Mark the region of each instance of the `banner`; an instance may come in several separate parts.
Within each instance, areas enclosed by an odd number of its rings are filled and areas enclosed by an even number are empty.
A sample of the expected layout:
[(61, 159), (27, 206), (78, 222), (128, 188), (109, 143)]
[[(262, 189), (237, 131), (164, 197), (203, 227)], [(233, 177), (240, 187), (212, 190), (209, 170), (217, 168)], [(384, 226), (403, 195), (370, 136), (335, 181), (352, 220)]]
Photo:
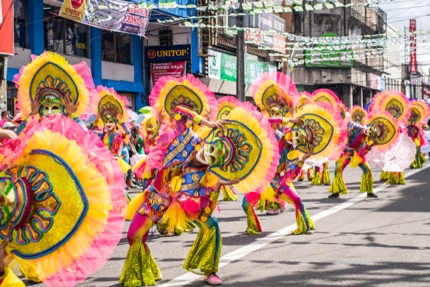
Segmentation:
[(1, 18), (0, 25), (0, 54), (7, 55), (14, 55), (14, 27), (13, 23), (14, 19), (13, 0), (0, 0), (0, 20)]
[[(208, 72), (209, 78), (228, 81), (236, 82), (237, 76), (237, 62), (236, 57), (231, 55), (211, 50), (208, 51), (209, 56), (208, 59)], [(277, 66), (258, 61), (258, 57), (245, 54), (245, 84), (251, 85), (263, 75), (263, 73), (270, 73), (276, 80)]]
[[(313, 48), (305, 50), (305, 66), (308, 67), (333, 68), (350, 68), (355, 66), (353, 51), (349, 49), (346, 45), (338, 44), (334, 44), (328, 40), (327, 40), (327, 44), (318, 44), (315, 46), (319, 49), (317, 50)], [(319, 38), (325, 39), (333, 39), (334, 37), (338, 37), (338, 35), (334, 33), (326, 33)]]
[(417, 66), (416, 47), (416, 19), (410, 19), (410, 66), (410, 74), (417, 74)]
[(221, 66), (222, 68), (220, 72), (220, 76), (222, 80), (232, 81), (235, 82), (237, 78), (237, 61), (236, 57), (231, 55), (222, 53), (221, 56)]
[(211, 78), (219, 80), (221, 79), (221, 57), (222, 53), (216, 52), (212, 50), (209, 50), (208, 53), (209, 57), (208, 58), (208, 70), (209, 78)]
[(129, 2), (117, 0), (65, 0), (60, 11), (60, 16), (91, 26), (106, 30), (132, 34), (144, 36), (149, 22), (151, 10), (140, 4), (136, 4)]
[(176, 61), (178, 62), (158, 63), (150, 63), (150, 87), (152, 88), (159, 78), (163, 76), (169, 76), (177, 78), (184, 76), (186, 72), (187, 61)]
[(87, 0), (64, 0), (63, 4), (60, 11), (60, 16), (71, 19), (78, 22), (82, 22), (85, 12), (86, 4)]

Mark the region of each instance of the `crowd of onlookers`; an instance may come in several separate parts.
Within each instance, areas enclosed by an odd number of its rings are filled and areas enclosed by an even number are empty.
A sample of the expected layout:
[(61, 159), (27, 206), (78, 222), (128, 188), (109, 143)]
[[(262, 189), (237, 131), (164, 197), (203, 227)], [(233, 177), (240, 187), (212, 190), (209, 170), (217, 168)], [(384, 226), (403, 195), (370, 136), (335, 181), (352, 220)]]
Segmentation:
[(1, 113), (0, 126), (0, 139), (7, 138), (11, 138), (13, 139), (17, 137), (16, 133), (15, 132), (18, 126), (19, 125), (15, 122), (14, 122), (8, 111), (2, 111)]

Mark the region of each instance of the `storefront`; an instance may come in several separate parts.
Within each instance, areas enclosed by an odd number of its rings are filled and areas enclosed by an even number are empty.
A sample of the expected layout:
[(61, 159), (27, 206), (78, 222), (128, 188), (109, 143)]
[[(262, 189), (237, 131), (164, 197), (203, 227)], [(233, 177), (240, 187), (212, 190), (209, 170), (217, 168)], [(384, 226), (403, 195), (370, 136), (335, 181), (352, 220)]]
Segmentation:
[(146, 68), (148, 79), (147, 88), (148, 86), (150, 90), (160, 77), (165, 76), (177, 77), (178, 78), (184, 76), (188, 72), (191, 59), (191, 49), (190, 45), (174, 45), (172, 46), (153, 46), (145, 47), (145, 52)]

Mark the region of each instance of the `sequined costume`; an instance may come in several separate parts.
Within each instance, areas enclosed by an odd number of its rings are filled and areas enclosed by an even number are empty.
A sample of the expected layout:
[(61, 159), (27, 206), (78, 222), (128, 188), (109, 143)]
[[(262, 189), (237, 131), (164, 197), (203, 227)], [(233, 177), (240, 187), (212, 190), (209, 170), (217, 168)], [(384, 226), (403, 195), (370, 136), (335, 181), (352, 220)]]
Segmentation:
[(291, 149), (291, 145), (287, 144), (285, 140), (285, 135), (277, 129), (276, 136), (278, 140), (279, 149), (281, 157), (278, 164), (277, 172), (270, 183), (270, 187), (267, 187), (266, 193), (262, 195), (258, 193), (249, 193), (244, 196), (242, 204), (242, 207), (247, 216), (247, 226), (246, 233), (251, 234), (258, 234), (262, 231), (260, 222), (254, 210), (254, 208), (258, 203), (268, 205), (262, 207), (265, 209), (274, 202), (278, 202), (279, 205), (283, 203), (272, 199), (276, 198), (289, 203), (294, 206), (296, 218), (297, 228), (293, 233), (296, 234), (304, 234), (315, 229), (315, 226), (312, 219), (309, 215), (300, 197), (294, 188), (292, 182), (300, 173), (304, 162), (299, 162), (298, 158), (292, 158), (291, 154), (298, 154), (293, 151), (290, 155)]
[[(154, 149), (149, 152), (145, 167), (151, 170), (156, 169), (157, 173), (151, 184), (144, 192), (144, 201), (131, 223), (127, 236), (130, 246), (119, 282), (125, 286), (154, 285), (161, 277), (160, 271), (151, 254), (146, 242), (149, 230), (155, 224), (159, 223), (168, 225), (169, 229), (185, 228), (190, 221), (196, 224), (200, 229), (196, 239), (190, 250), (183, 266), (188, 271), (206, 276), (205, 280), (210, 281), (217, 271), (221, 252), (222, 240), (217, 219), (211, 215), (217, 204), (222, 180), (229, 184), (232, 180), (241, 179), (238, 188), (249, 193), (253, 185), (258, 188), (257, 178), (261, 179), (261, 187), (266, 183), (267, 179), (261, 178), (261, 172), (273, 177), (274, 171), (274, 162), (279, 159), (274, 151), (275, 140), (271, 139), (259, 121), (245, 110), (238, 108), (233, 111), (223, 129), (202, 128), (195, 129), (201, 123), (210, 124), (206, 119), (211, 110), (211, 102), (214, 98), (212, 93), (191, 75), (180, 79), (162, 78), (153, 90), (154, 95), (150, 97), (151, 104), (160, 112), (163, 118), (161, 123), (160, 134)], [(181, 92), (181, 97), (176, 97), (175, 92)], [(172, 105), (165, 105), (166, 101)]]
[(365, 159), (365, 156), (370, 149), (369, 139), (365, 133), (366, 129), (364, 127), (352, 122), (348, 124), (348, 145), (344, 150), (339, 159), (336, 161), (334, 179), (328, 191), (334, 194), (347, 194), (348, 190), (343, 179), (343, 170), (348, 166), (355, 155), (358, 162), (356, 162), (354, 166), (358, 166), (362, 169), (363, 173), (360, 186), (360, 192), (373, 193), (373, 179), (370, 166)]
[(341, 194), (347, 194), (348, 190), (345, 184), (342, 173), (345, 168), (351, 163), (351, 167), (360, 167), (363, 172), (360, 187), (360, 192), (367, 192), (369, 197), (377, 197), (373, 193), (373, 185), (374, 183), (371, 168), (366, 159), (366, 155), (372, 147), (377, 151), (387, 150), (395, 144), (399, 136), (397, 121), (389, 114), (385, 112), (374, 112), (364, 121), (365, 127), (351, 121), (348, 125), (348, 140), (347, 145), (339, 158), (336, 162), (334, 179), (329, 189), (332, 194), (330, 197), (337, 197)]
[(8, 203), (0, 208), (1, 217), (0, 240), (9, 239), (6, 249), (20, 263), (21, 269), (26, 268), (27, 277), (42, 281), (48, 286), (74, 286), (82, 281), (90, 274), (101, 268), (109, 258), (122, 236), (124, 221), (122, 214), (126, 205), (123, 189), (123, 178), (120, 170), (110, 153), (95, 135), (82, 130), (80, 126), (73, 121), (61, 115), (56, 115), (42, 119), (36, 126), (27, 129), (24, 136), (9, 145), (2, 146), (0, 152), (7, 155), (0, 162), (0, 196)]

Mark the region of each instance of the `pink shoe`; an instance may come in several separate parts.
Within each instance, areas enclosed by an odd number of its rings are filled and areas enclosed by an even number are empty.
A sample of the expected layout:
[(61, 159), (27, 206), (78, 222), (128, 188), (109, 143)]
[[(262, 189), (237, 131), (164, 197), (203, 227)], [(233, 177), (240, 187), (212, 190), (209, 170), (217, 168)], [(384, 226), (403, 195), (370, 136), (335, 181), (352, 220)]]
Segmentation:
[(222, 280), (214, 273), (213, 273), (209, 275), (207, 275), (204, 277), (204, 281), (208, 283), (210, 285), (220, 285), (222, 284)]
[(268, 209), (266, 212), (266, 214), (271, 215), (277, 215), (281, 212), (279, 210), (275, 210), (272, 208)]

